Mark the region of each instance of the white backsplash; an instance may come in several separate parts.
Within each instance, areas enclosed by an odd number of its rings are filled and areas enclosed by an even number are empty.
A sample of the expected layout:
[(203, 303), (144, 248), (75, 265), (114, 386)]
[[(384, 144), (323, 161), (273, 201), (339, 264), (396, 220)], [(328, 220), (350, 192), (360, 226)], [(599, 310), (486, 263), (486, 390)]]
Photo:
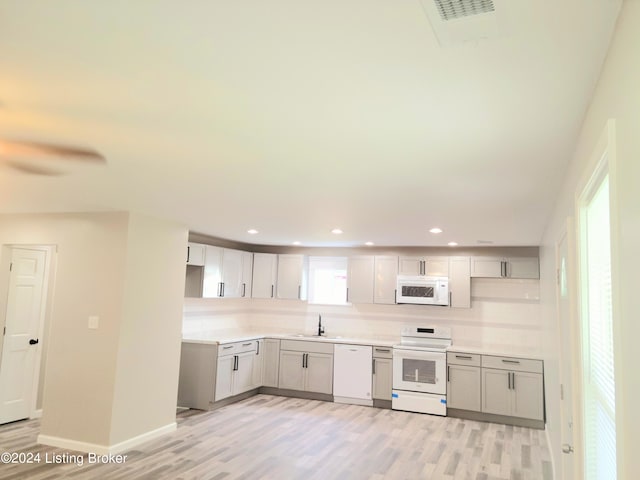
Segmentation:
[(295, 300), (253, 299), (185, 299), (183, 333), (210, 331), (238, 331), (268, 333), (312, 333), (317, 331), (318, 315), (322, 315), (322, 322), (327, 335), (360, 338), (399, 340), (400, 330), (405, 325), (427, 325), (446, 326), (452, 329), (453, 344), (472, 347), (505, 348), (532, 354), (540, 354), (543, 340), (540, 314), (538, 280), (474, 279), (472, 283), (472, 309), (455, 309), (446, 307), (411, 305), (355, 305), (349, 306), (315, 305)]

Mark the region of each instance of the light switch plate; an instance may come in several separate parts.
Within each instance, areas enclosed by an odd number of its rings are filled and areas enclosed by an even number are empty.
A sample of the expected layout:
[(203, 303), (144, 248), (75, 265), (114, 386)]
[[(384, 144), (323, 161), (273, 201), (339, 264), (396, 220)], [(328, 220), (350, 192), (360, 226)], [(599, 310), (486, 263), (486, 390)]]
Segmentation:
[(88, 319), (88, 328), (91, 329), (98, 329), (99, 323), (99, 317), (97, 316), (89, 316)]

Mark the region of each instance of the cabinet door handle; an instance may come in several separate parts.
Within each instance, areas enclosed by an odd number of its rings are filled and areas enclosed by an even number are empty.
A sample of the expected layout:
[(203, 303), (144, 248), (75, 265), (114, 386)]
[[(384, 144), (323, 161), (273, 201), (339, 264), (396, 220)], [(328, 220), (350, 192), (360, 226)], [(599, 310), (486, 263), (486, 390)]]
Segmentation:
[(397, 304), (397, 289), (394, 289), (394, 304)]
[(449, 295), (449, 306), (451, 309), (452, 305), (452, 293), (450, 290)]
[(502, 359), (503, 364), (504, 363), (513, 364), (520, 364), (520, 361), (514, 360)]
[(305, 359), (306, 355), (307, 354), (303, 353), (302, 360), (302, 368), (305, 368)]
[(298, 288), (298, 292), (297, 297), (299, 299), (301, 299), (301, 287), (299, 284)]
[(274, 296), (274, 285), (272, 285), (271, 288), (271, 298), (275, 297)]
[(514, 391), (516, 387), (515, 386), (515, 373), (513, 372), (511, 372), (512, 378), (512, 388)]
[(375, 347), (375, 351), (378, 352), (385, 353), (389, 353), (390, 351), (390, 349), (376, 348)]
[(188, 246), (187, 249), (187, 263), (189, 263), (190, 259), (190, 246)]
[(256, 355), (259, 355), (260, 345), (260, 341), (257, 341), (256, 351)]
[(447, 370), (446, 381), (449, 382), (450, 380), (450, 367), (451, 366), (447, 365)]
[(508, 372), (508, 389), (511, 390), (511, 372)]
[(236, 355), (234, 355), (233, 371), (237, 371), (238, 369), (238, 356)]
[(471, 356), (463, 355), (457, 355), (456, 353), (455, 357), (459, 359), (470, 360), (472, 360), (472, 358)]
[(225, 346), (224, 345), (223, 350), (230, 349), (234, 347), (233, 345), (228, 345), (230, 346)]
[(242, 297), (245, 297), (246, 291), (246, 283), (242, 283)]
[(372, 374), (375, 374), (376, 372), (376, 360), (374, 357), (372, 360)]
[(349, 300), (349, 289), (347, 286), (346, 291), (346, 301), (348, 304)]
[(242, 344), (243, 348), (245, 346), (249, 346), (253, 343), (251, 342), (247, 342), (249, 343), (244, 343)]

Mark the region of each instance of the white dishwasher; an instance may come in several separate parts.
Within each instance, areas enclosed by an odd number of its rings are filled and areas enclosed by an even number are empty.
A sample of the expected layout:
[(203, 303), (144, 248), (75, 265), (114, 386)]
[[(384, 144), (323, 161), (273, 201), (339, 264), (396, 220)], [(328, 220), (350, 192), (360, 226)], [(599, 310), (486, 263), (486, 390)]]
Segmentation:
[(334, 349), (334, 381), (333, 388), (334, 402), (373, 406), (372, 393), (372, 347), (359, 345), (335, 344)]

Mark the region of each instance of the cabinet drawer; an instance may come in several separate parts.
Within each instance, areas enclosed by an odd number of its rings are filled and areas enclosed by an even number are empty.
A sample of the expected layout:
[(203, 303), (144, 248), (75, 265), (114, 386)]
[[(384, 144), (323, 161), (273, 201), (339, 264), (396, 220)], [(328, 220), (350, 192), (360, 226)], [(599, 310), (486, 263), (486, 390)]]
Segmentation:
[(312, 341), (286, 340), (283, 339), (280, 346), (281, 350), (296, 351), (302, 352), (325, 353), (333, 355), (334, 349), (334, 343), (328, 343)]
[(256, 340), (248, 340), (243, 342), (237, 342), (225, 344), (220, 344), (218, 348), (218, 355), (219, 357), (228, 355), (233, 354), (237, 354), (256, 350), (258, 341)]
[(373, 346), (373, 357), (380, 358), (392, 358), (392, 347)]
[(482, 367), (515, 371), (519, 371), (537, 373), (543, 373), (543, 362), (540, 360), (527, 359), (514, 357), (507, 357), (482, 355)]
[(450, 364), (477, 366), (479, 367), (481, 364), (481, 355), (461, 352), (447, 352), (447, 363)]

